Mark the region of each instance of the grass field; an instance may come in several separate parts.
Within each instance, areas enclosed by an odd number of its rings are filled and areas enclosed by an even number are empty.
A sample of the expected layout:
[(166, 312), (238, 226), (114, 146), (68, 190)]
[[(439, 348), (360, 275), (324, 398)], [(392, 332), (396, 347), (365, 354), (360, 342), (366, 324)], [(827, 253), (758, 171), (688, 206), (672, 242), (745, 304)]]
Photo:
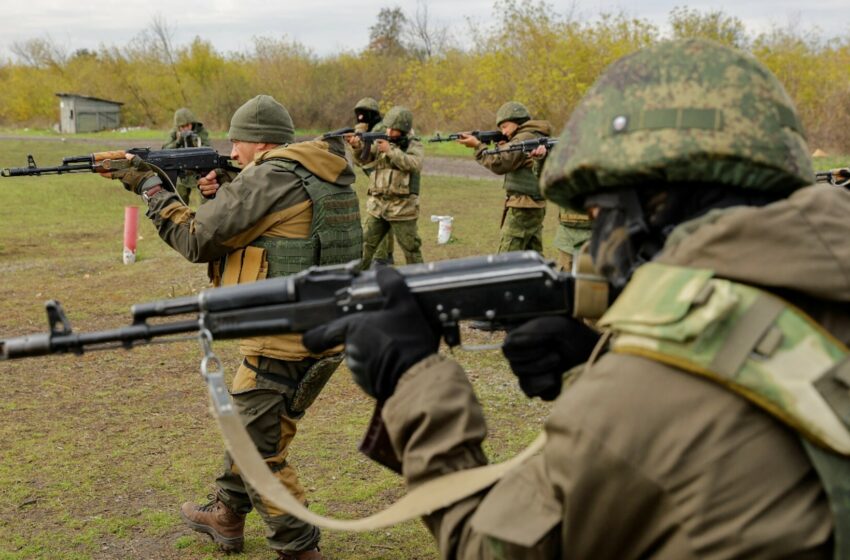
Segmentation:
[[(0, 400), (0, 559), (197, 559), (221, 557), (209, 540), (183, 527), (177, 512), (183, 500), (205, 500), (221, 467), (223, 443), (208, 412), (206, 392), (198, 371), (200, 351), (195, 341), (135, 349), (0, 363), (0, 375), (6, 389)], [(132, 303), (195, 293), (206, 286), (205, 267), (188, 263), (159, 239), (149, 222), (142, 217), (136, 265), (121, 264), (123, 207), (141, 202), (115, 183), (86, 174), (0, 180), (0, 337), (45, 331), (44, 300), (60, 299), (77, 332), (127, 325)], [(342, 368), (302, 421), (290, 458), (300, 472), (314, 511), (341, 517), (361, 516), (377, 510), (404, 493), (398, 478), (359, 455), (355, 449), (371, 412), (371, 403)], [(494, 251), (497, 244), (502, 195), (498, 181), (424, 177), (420, 226), (427, 261)], [(546, 406), (522, 397), (499, 352), (454, 352), (467, 369), (490, 419), (489, 456), (506, 459), (533, 439), (546, 413)], [(330, 559), (436, 559), (435, 545), (419, 521), (368, 534), (324, 533), (322, 547)], [(114, 147), (114, 139), (105, 137), (104, 144), (33, 140), (0, 142), (0, 167), (21, 166), (29, 152), (45, 165), (69, 155)], [(270, 559), (258, 516), (250, 515), (246, 531), (246, 559)], [(437, 225), (429, 220), (431, 214), (454, 214), (454, 241), (446, 245), (436, 245)], [(239, 362), (235, 342), (214, 345), (230, 373)], [(498, 341), (500, 337), (463, 330), (470, 343)], [(556, 212), (550, 210), (546, 225), (547, 244), (554, 235)], [(362, 195), (366, 184), (361, 175), (357, 188)]]

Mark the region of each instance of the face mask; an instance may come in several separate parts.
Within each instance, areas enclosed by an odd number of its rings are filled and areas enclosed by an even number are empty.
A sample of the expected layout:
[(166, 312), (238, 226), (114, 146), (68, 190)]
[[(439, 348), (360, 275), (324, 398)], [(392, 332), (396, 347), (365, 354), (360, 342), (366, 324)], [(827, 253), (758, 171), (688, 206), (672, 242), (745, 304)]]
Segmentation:
[(641, 205), (636, 193), (633, 189), (601, 193), (587, 197), (585, 206), (598, 208), (598, 213), (593, 222), (590, 250), (594, 265), (599, 274), (606, 277), (616, 290), (620, 290), (625, 286), (634, 270), (643, 263), (651, 259), (642, 253), (643, 243), (649, 235), (649, 229), (646, 223)]

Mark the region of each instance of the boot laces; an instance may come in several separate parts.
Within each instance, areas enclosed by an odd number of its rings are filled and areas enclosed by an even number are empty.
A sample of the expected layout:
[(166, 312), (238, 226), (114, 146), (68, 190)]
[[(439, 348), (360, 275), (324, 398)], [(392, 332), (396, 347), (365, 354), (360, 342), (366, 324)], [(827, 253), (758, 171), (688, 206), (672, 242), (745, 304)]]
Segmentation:
[(209, 512), (215, 509), (216, 506), (219, 501), (217, 495), (211, 494), (206, 497), (210, 501), (203, 505), (196, 508), (198, 511), (205, 512)]

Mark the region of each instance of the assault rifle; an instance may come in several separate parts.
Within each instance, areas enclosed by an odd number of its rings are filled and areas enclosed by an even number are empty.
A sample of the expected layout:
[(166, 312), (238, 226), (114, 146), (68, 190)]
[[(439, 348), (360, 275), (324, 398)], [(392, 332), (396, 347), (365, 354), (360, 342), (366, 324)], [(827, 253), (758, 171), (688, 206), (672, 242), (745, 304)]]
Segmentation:
[(488, 155), (493, 155), (501, 153), (516, 152), (530, 153), (531, 152), (541, 145), (546, 146), (547, 150), (551, 149), (558, 142), (557, 138), (541, 137), (539, 138), (531, 139), (497, 147), (493, 149), (484, 150), (483, 154)]
[(816, 183), (828, 183), (837, 186), (846, 187), (850, 188), (850, 168), (837, 168), (829, 170), (816, 172)]
[(324, 133), (321, 137), (322, 140), (333, 138), (339, 138), (344, 137), (350, 135), (354, 133), (354, 128), (350, 127), (346, 127)]
[[(0, 361), (64, 353), (82, 354), (89, 351), (150, 344), (155, 339), (188, 333), (199, 333), (207, 352), (202, 367), (217, 416), (233, 414), (221, 368), (212, 375), (207, 372), (207, 363), (218, 362), (208, 346), (212, 339), (230, 339), (251, 336), (303, 332), (341, 317), (382, 308), (384, 301), (373, 270), (361, 272), (356, 261), (349, 264), (312, 268), (297, 274), (241, 285), (205, 290), (198, 295), (137, 304), (131, 307), (132, 324), (115, 329), (82, 333), (74, 333), (59, 301), (47, 301), (48, 332), (0, 340)], [(480, 320), (510, 324), (545, 315), (570, 315), (578, 310), (574, 304), (580, 292), (582, 301), (608, 302), (607, 283), (598, 278), (560, 272), (537, 252), (524, 251), (403, 266), (398, 268), (431, 324), (440, 326), (442, 338), (452, 347), (460, 343), (459, 321)], [(385, 446), (380, 415), (376, 414), (360, 448), (364, 453), (390, 468), (400, 469), (395, 457)]]
[(452, 141), (460, 139), (464, 135), (476, 137), (481, 142), (485, 144), (497, 143), (509, 140), (501, 131), (497, 130), (486, 131), (474, 130), (475, 131), (453, 133), (446, 136), (442, 136), (438, 133), (427, 141), (434, 143)]
[(0, 171), (0, 176), (7, 177), (36, 176), (56, 174), (91, 172), (95, 173), (108, 172), (124, 169), (130, 166), (130, 161), (125, 156), (129, 154), (138, 156), (156, 170), (159, 175), (167, 177), (171, 184), (165, 186), (171, 190), (177, 178), (189, 172), (195, 172), (203, 175), (217, 168), (238, 172), (242, 169), (227, 156), (221, 155), (210, 147), (155, 150), (148, 148), (134, 148), (126, 150), (117, 150), (63, 158), (62, 165), (51, 167), (38, 167), (32, 155), (27, 156), (27, 167), (17, 168), (5, 168)]

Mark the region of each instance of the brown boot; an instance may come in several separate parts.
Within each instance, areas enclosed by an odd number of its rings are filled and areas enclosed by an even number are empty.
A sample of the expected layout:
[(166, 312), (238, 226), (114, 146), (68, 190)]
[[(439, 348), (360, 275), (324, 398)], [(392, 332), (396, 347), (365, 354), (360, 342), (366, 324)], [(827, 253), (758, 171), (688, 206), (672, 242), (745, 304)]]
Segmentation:
[(243, 536), (245, 517), (234, 512), (215, 496), (209, 495), (210, 503), (200, 506), (187, 502), (181, 506), (180, 514), (186, 524), (195, 531), (208, 534), (223, 552), (242, 552), (244, 541)]
[(278, 560), (324, 560), (324, 558), (317, 548), (312, 550), (297, 552), (289, 552), (277, 551), (278, 556)]

